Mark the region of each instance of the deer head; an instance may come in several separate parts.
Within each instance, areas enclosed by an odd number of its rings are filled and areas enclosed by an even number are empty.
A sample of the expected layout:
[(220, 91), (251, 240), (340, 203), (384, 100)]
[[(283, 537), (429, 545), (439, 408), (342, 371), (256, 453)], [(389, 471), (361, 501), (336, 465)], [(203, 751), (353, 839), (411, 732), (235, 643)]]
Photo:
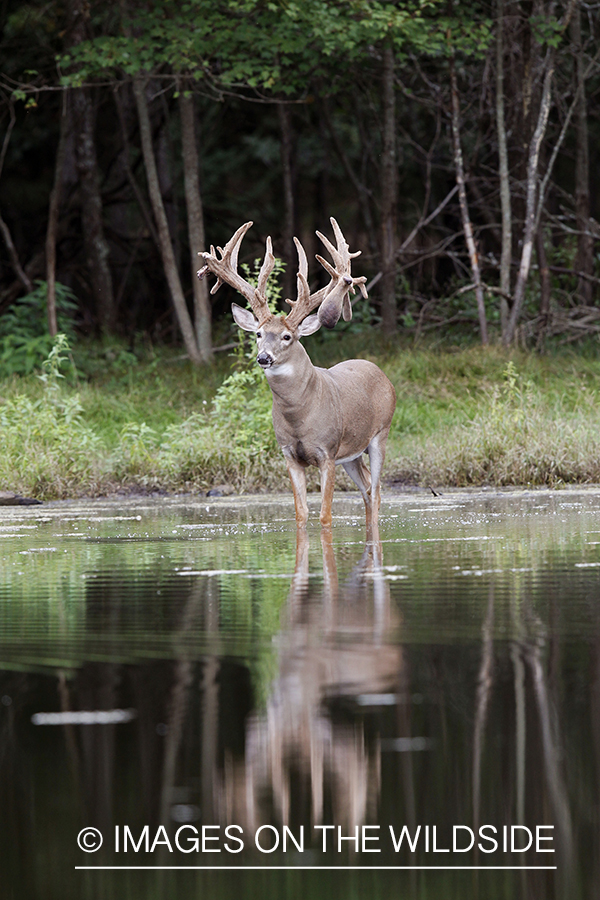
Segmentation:
[[(291, 312), (284, 316), (275, 316), (269, 310), (266, 298), (266, 285), (275, 263), (270, 236), (266, 242), (266, 250), (256, 289), (237, 272), (237, 263), (241, 241), (253, 223), (248, 221), (238, 229), (224, 248), (217, 248), (221, 258), (216, 255), (214, 247), (201, 254), (205, 262), (204, 267), (197, 272), (200, 279), (209, 271), (217, 276), (217, 281), (210, 292), (214, 294), (224, 282), (233, 287), (246, 298), (254, 313), (233, 304), (232, 311), (237, 324), (244, 330), (256, 332), (260, 343), (262, 330), (268, 323), (268, 332), (280, 334), (280, 344), (282, 348), (303, 336), (313, 333), (322, 325), (328, 328), (333, 328), (341, 316), (348, 322), (353, 315), (349, 294), (355, 294), (355, 286), (359, 287), (363, 297), (367, 297), (364, 277), (354, 278), (351, 274), (351, 260), (359, 255), (361, 251), (350, 253), (348, 245), (336, 220), (332, 216), (331, 221), (336, 240), (336, 247), (320, 232), (315, 232), (333, 258), (333, 266), (320, 255), (315, 256), (332, 278), (327, 286), (311, 294), (308, 284), (308, 264), (306, 254), (299, 240), (294, 237), (299, 259), (297, 279), (297, 296), (295, 300), (287, 298), (286, 302), (291, 308)], [(311, 315), (316, 308), (318, 313)]]

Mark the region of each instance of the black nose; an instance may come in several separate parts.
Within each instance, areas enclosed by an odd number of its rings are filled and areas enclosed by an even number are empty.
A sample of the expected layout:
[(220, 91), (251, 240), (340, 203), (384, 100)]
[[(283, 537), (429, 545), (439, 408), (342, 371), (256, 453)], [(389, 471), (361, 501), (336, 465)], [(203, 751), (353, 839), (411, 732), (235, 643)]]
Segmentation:
[(258, 354), (257, 359), (258, 364), (264, 368), (268, 367), (272, 365), (273, 361), (272, 357), (267, 353), (263, 351)]

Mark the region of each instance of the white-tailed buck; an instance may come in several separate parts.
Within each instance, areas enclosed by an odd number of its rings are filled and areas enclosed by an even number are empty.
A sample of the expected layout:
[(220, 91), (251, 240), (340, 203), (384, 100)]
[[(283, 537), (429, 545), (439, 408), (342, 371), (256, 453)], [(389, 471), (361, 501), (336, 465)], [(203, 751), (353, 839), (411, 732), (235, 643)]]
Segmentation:
[[(338, 248), (317, 231), (318, 236), (332, 256), (335, 266), (316, 256), (332, 278), (327, 286), (311, 294), (308, 284), (308, 265), (306, 255), (298, 239), (294, 238), (299, 258), (297, 281), (297, 299), (286, 301), (292, 308), (288, 316), (270, 313), (265, 294), (267, 281), (274, 267), (271, 239), (267, 237), (266, 250), (256, 288), (238, 274), (237, 265), (240, 243), (253, 222), (246, 223), (237, 230), (218, 257), (214, 248), (202, 254), (206, 265), (197, 273), (201, 277), (209, 271), (218, 277), (211, 294), (225, 281), (246, 298), (255, 314), (232, 303), (233, 317), (240, 328), (257, 334), (258, 364), (264, 369), (273, 396), (273, 420), (276, 437), (285, 457), (294, 495), (297, 527), (304, 528), (308, 520), (305, 468), (312, 464), (320, 468), (322, 499), (320, 521), (324, 528), (331, 527), (335, 466), (341, 464), (359, 489), (365, 502), (367, 528), (370, 533), (376, 527), (380, 502), (380, 482), (386, 443), (396, 403), (395, 389), (383, 372), (370, 361), (356, 359), (344, 361), (327, 370), (314, 366), (298, 339), (317, 331), (322, 324), (332, 329), (342, 314), (345, 320), (351, 319), (352, 311), (349, 295), (357, 284), (366, 298), (365, 278), (352, 278), (350, 261), (360, 253), (351, 253), (337, 222), (331, 218)], [(361, 456), (366, 452), (370, 458), (370, 473)]]

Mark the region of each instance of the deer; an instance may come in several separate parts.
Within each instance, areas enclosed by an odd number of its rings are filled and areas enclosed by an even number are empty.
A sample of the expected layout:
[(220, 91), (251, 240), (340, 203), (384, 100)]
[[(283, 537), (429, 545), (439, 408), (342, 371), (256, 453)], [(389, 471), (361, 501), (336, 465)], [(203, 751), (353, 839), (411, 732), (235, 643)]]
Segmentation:
[[(372, 362), (362, 359), (345, 360), (327, 369), (314, 366), (300, 339), (316, 332), (322, 326), (333, 328), (341, 316), (347, 321), (352, 317), (351, 295), (357, 286), (366, 299), (365, 277), (352, 277), (351, 262), (361, 251), (351, 253), (336, 219), (331, 218), (337, 247), (318, 231), (317, 235), (332, 257), (333, 266), (321, 256), (315, 256), (331, 277), (327, 286), (311, 293), (308, 283), (308, 260), (300, 241), (293, 237), (298, 255), (297, 298), (285, 300), (292, 310), (286, 315), (274, 315), (269, 309), (266, 297), (266, 286), (275, 264), (271, 238), (267, 238), (264, 258), (255, 288), (237, 272), (240, 245), (252, 222), (247, 222), (236, 231), (224, 248), (219, 247), (200, 253), (205, 264), (197, 273), (202, 279), (209, 271), (218, 278), (210, 293), (215, 293), (223, 283), (230, 285), (246, 299), (252, 310), (232, 304), (233, 319), (242, 330), (255, 333), (257, 342), (257, 363), (263, 369), (273, 396), (272, 417), (276, 439), (283, 453), (292, 487), (297, 530), (306, 529), (308, 521), (306, 469), (310, 465), (320, 469), (321, 495), (320, 522), (322, 529), (331, 529), (336, 465), (342, 465), (364, 499), (367, 534), (376, 533), (381, 499), (381, 478), (388, 435), (396, 404), (395, 389), (385, 374)], [(362, 457), (365, 453), (369, 456), (370, 473)]]

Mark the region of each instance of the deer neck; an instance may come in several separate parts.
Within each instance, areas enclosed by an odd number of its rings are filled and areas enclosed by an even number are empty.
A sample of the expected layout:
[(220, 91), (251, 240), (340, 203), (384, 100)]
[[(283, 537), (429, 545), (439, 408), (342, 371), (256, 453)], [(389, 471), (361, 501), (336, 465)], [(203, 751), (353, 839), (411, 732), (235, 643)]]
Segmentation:
[(305, 405), (309, 397), (314, 396), (316, 385), (319, 379), (318, 371), (313, 365), (305, 349), (300, 343), (296, 343), (285, 362), (264, 371), (275, 401), (281, 406), (291, 408)]

